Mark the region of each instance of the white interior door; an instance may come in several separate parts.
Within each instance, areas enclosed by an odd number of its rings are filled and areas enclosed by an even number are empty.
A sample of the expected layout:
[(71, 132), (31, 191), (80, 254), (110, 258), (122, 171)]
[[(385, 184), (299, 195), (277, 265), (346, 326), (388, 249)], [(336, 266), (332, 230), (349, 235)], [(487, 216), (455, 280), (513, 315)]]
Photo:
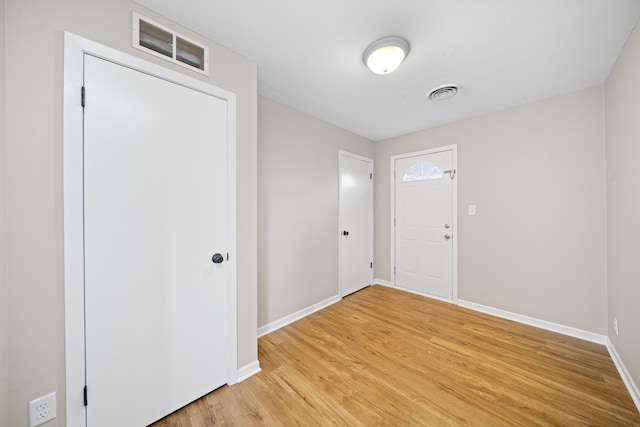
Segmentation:
[(86, 382), (88, 393), (87, 426), (144, 426), (176, 410), (227, 382), (228, 367), (227, 262), (212, 263), (212, 255), (219, 252), (225, 259), (227, 251), (227, 106), (225, 100), (85, 54), (84, 183), (85, 309)]
[(453, 240), (456, 236), (453, 227), (453, 158), (451, 150), (395, 159), (395, 286), (423, 294), (448, 299), (453, 299)]
[(340, 181), (339, 193), (340, 253), (340, 279), (341, 295), (345, 296), (372, 284), (373, 280), (373, 161), (368, 158), (341, 151), (339, 159)]

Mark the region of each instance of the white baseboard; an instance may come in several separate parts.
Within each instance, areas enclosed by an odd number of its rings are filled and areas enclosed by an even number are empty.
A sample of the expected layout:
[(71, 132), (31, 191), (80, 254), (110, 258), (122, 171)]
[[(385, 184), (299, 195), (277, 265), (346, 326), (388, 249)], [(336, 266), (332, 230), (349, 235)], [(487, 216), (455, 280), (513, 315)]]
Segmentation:
[(640, 390), (634, 381), (616, 350), (613, 344), (607, 336), (607, 341), (606, 346), (613, 361), (636, 406), (640, 413)]
[(417, 295), (432, 299), (451, 304), (456, 304), (456, 300), (449, 299), (434, 295), (432, 295), (422, 292), (402, 287), (396, 286), (394, 288), (399, 290)]
[(238, 369), (237, 377), (237, 384), (260, 372), (261, 370), (260, 365), (258, 360), (255, 361)]
[(377, 278), (374, 279), (374, 284), (382, 285), (385, 286), (390, 287), (394, 287), (391, 283), (391, 282)]
[(459, 306), (509, 320), (514, 321), (532, 326), (573, 337), (603, 345), (607, 345), (608, 340), (607, 336), (547, 321), (507, 311), (459, 299), (457, 302)]
[(341, 300), (340, 295), (336, 295), (325, 300), (287, 316), (258, 328), (258, 337), (261, 337), (265, 335), (303, 318), (313, 313), (329, 306)]
[(377, 278), (375, 278), (375, 284), (396, 288), (396, 289), (447, 302), (452, 302), (462, 307), (487, 314), (525, 324), (558, 333), (603, 345), (607, 345), (608, 339), (607, 335), (602, 335), (572, 327), (559, 324), (511, 312), (480, 304), (460, 299), (454, 301), (440, 298), (393, 286), (390, 282)]

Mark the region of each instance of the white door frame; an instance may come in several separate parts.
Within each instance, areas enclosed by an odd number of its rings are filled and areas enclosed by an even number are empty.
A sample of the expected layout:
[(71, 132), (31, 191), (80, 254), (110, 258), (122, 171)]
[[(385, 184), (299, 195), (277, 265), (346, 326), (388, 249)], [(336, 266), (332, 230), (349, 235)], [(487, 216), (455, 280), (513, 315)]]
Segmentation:
[[(340, 197), (341, 196), (342, 186), (340, 179), (342, 172), (342, 160), (343, 156), (349, 157), (369, 163), (373, 172), (374, 161), (370, 158), (345, 151), (339, 149), (338, 156), (339, 160), (338, 179), (338, 214), (339, 218), (338, 225), (338, 264), (339, 268), (338, 273), (339, 287), (340, 297), (344, 297), (342, 278), (342, 233)], [(372, 220), (371, 222), (372, 226), (370, 232), (370, 256), (371, 262), (373, 262), (374, 256), (374, 229), (375, 225), (374, 220), (374, 200), (373, 198), (374, 192), (372, 187), (371, 212)], [(374, 284), (374, 270), (372, 266), (370, 270), (370, 284)], [(371, 185), (374, 188), (374, 179), (372, 174)]]
[(83, 162), (83, 109), (81, 105), (81, 91), (84, 73), (84, 55), (89, 54), (201, 92), (225, 100), (228, 106), (227, 117), (228, 122), (227, 159), (228, 168), (227, 183), (228, 188), (227, 227), (229, 256), (228, 264), (229, 307), (228, 332), (228, 384), (235, 384), (238, 378), (237, 355), (237, 299), (236, 224), (236, 96), (232, 93), (179, 73), (69, 33), (65, 32), (64, 41), (63, 173), (64, 261), (66, 402), (67, 425), (71, 427), (86, 426), (83, 390), (85, 385), (84, 313), (84, 295)]
[(447, 151), (452, 151), (452, 168), (456, 170), (452, 185), (452, 228), (453, 232), (452, 247), (452, 299), (450, 300), (428, 295), (429, 297), (449, 302), (457, 303), (458, 299), (458, 240), (460, 233), (458, 226), (458, 218), (457, 211), (458, 207), (457, 184), (458, 180), (457, 163), (457, 145), (452, 145), (440, 147), (392, 156), (390, 158), (390, 234), (391, 262), (390, 266), (391, 286), (396, 288), (395, 259), (395, 248), (396, 236), (395, 219), (396, 215), (395, 208), (395, 164), (396, 160)]

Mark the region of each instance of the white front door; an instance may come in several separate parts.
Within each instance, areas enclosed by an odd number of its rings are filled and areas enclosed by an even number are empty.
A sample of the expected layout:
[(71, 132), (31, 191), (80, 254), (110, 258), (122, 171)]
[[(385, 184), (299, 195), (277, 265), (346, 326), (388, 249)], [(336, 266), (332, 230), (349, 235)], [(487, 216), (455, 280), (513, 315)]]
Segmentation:
[(109, 61), (85, 55), (84, 82), (86, 97), (84, 116), (84, 223), (86, 383), (88, 393), (87, 426), (144, 426), (161, 418), (226, 383), (229, 367), (227, 233), (227, 101)]
[(339, 217), (340, 283), (340, 292), (343, 297), (372, 284), (373, 278), (373, 161), (368, 158), (341, 151), (339, 155), (339, 172), (340, 176), (339, 193)]
[(453, 151), (450, 149), (417, 155), (398, 156), (394, 158), (395, 230), (395, 286), (422, 294), (447, 299), (453, 299), (453, 241), (457, 237), (453, 219), (453, 181), (455, 175)]

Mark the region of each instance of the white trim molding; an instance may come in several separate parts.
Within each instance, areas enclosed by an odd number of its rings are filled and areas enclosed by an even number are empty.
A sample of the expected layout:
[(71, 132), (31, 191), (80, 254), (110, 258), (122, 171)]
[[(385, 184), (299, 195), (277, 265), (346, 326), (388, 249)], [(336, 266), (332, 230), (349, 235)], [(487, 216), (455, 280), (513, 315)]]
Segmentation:
[(396, 285), (395, 284), (394, 288), (399, 290), (421, 296), (440, 301), (450, 304), (457, 304), (457, 300), (454, 300), (422, 292), (406, 288)]
[(615, 365), (637, 408), (640, 413), (640, 390), (634, 381), (619, 355), (610, 339), (607, 336), (606, 341), (606, 346), (609, 353)]
[(456, 304), (457, 300), (453, 300), (417, 291), (395, 285), (388, 281), (382, 279), (376, 278), (374, 280), (374, 284), (392, 288), (405, 292), (410, 293), (421, 296), (437, 300), (451, 304)]
[(258, 328), (258, 337), (261, 337), (267, 334), (275, 331), (283, 327), (331, 305), (341, 300), (341, 296), (338, 294), (308, 307), (286, 316), (280, 319)]
[(259, 361), (256, 360), (238, 369), (237, 374), (237, 383), (239, 383), (260, 372), (261, 372)]
[(383, 279), (375, 278), (374, 281), (374, 285), (380, 285), (394, 288), (395, 286), (392, 285), (390, 281), (384, 280)]
[(464, 300), (459, 299), (457, 302), (459, 306), (494, 316), (543, 329), (580, 339), (599, 344), (606, 345), (608, 340), (607, 336), (575, 328), (511, 312), (503, 310)]

